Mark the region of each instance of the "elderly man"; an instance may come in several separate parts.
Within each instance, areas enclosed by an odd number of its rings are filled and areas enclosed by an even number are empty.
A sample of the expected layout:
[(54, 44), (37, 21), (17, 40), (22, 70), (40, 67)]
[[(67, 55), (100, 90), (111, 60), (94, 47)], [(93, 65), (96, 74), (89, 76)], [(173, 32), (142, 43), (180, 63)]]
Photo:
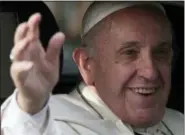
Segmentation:
[(64, 134), (69, 135), (136, 135), (183, 135), (183, 115), (175, 110), (167, 109), (166, 106), (170, 90), (171, 62), (173, 54), (172, 49), (172, 31), (171, 26), (164, 9), (159, 3), (151, 2), (93, 2), (87, 10), (84, 16), (82, 24), (82, 46), (74, 50), (73, 54), (73, 58), (79, 69), (84, 81), (70, 95), (58, 95), (52, 96), (50, 94), (58, 79), (59, 63), (59, 56), (61, 48), (65, 38), (63, 33), (56, 33), (51, 39), (46, 53), (42, 47), (39, 38), (39, 24), (41, 20), (41, 15), (37, 13), (31, 16), (28, 21), (19, 25), (16, 31), (14, 40), (15, 44), (10, 55), (12, 60), (11, 73), (12, 78), (16, 87), (15, 92), (6, 100), (1, 109), (2, 121), (1, 129), (5, 135), (9, 133), (23, 135), (27, 134), (36, 135), (60, 135)]

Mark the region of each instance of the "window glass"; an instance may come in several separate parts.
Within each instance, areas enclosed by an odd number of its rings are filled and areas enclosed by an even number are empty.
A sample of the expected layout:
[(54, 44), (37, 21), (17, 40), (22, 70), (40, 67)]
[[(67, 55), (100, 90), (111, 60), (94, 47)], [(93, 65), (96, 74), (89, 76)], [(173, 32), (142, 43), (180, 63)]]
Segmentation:
[(78, 69), (76, 65), (72, 59), (72, 53), (74, 49), (75, 48), (80, 45), (80, 33), (81, 21), (85, 11), (89, 5), (91, 3), (89, 2), (80, 2), (78, 1), (74, 2), (67, 1), (69, 2), (62, 1), (58, 1), (56, 2), (45, 2), (48, 6), (54, 15), (61, 31), (65, 33), (66, 39), (63, 50), (64, 50), (64, 55), (63, 70), (62, 74), (67, 75), (71, 75), (77, 74), (79, 73)]

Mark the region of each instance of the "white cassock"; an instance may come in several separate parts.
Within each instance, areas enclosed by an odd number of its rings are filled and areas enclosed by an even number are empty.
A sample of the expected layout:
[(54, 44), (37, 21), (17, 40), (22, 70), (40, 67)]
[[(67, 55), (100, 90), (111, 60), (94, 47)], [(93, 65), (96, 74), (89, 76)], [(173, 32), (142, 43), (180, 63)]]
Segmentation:
[(5, 101), (1, 107), (1, 132), (5, 135), (134, 135), (134, 131), (143, 135), (184, 135), (183, 129), (184, 127), (184, 115), (174, 110), (166, 108), (166, 112), (164, 117), (160, 123), (152, 127), (147, 128), (143, 129), (135, 129), (130, 126), (126, 123), (124, 123), (112, 113), (110, 109), (105, 105), (101, 99), (92, 92), (87, 89), (89, 88), (82, 83), (78, 86), (78, 90), (76, 89), (68, 95), (55, 95), (51, 96), (47, 104), (41, 111), (34, 115), (30, 115), (22, 111), (18, 106), (16, 100), (16, 91)]

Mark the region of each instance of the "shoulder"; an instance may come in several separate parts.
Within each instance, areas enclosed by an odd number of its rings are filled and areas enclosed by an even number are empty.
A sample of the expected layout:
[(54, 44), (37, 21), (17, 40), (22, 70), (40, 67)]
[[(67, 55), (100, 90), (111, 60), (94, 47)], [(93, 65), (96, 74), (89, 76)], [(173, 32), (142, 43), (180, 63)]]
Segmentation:
[(51, 98), (49, 102), (50, 111), (52, 112), (53, 117), (55, 117), (61, 119), (74, 119), (78, 118), (89, 119), (96, 119), (96, 118), (93, 113), (91, 109), (87, 104), (83, 102), (83, 100), (75, 96), (70, 95), (66, 94), (61, 94), (59, 95), (55, 95), (51, 96)]
[(184, 127), (184, 115), (180, 112), (179, 111), (167, 108), (166, 107), (166, 111), (164, 116), (163, 121), (169, 129), (171, 129), (172, 132), (176, 135), (176, 134), (181, 135), (185, 134), (184, 133), (183, 129)]
[(180, 112), (176, 110), (168, 108), (166, 108), (166, 110), (164, 118), (166, 120), (174, 121), (175, 123), (175, 121), (178, 122), (183, 123), (184, 121), (184, 114), (183, 114)]
[(97, 135), (96, 133), (97, 127), (93, 128), (95, 121), (98, 125), (99, 123), (99, 118), (94, 115), (93, 114), (91, 110), (89, 109), (85, 103), (76, 97), (71, 95), (63, 95), (59, 94), (61, 95), (53, 95), (50, 100), (49, 103), (49, 109), (50, 115), (54, 123), (59, 127), (65, 129), (66, 133), (77, 134), (88, 134)]

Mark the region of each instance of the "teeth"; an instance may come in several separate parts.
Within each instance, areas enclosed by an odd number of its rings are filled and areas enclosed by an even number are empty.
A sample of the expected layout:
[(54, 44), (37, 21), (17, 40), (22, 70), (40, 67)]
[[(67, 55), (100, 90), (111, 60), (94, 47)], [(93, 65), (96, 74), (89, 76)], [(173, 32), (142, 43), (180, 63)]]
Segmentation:
[(156, 93), (154, 92), (158, 89), (154, 88), (133, 88), (135, 89), (131, 89), (135, 92), (141, 94), (149, 94)]

